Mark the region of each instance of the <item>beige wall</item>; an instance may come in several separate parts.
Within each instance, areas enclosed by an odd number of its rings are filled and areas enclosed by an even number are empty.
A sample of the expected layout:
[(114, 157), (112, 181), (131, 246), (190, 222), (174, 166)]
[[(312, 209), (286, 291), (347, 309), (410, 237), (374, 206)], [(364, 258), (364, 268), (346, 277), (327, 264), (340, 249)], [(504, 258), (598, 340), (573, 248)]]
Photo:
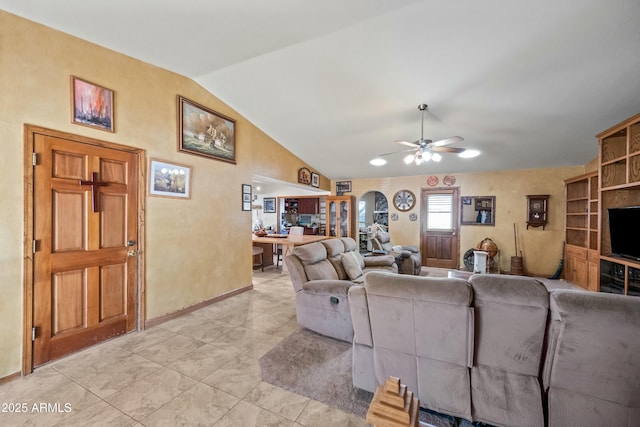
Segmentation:
[[(152, 319), (250, 284), (252, 280), (250, 248), (251, 212), (241, 212), (241, 183), (251, 183), (252, 175), (257, 174), (296, 183), (298, 168), (306, 165), (221, 101), (192, 80), (0, 11), (0, 139), (3, 149), (0, 166), (4, 173), (0, 188), (0, 378), (19, 371), (21, 364), (23, 265), (23, 220), (24, 216), (23, 125), (27, 123), (144, 149), (148, 156), (193, 167), (191, 200), (148, 197), (146, 201), (146, 253), (147, 319)], [(176, 97), (177, 93), (236, 120), (236, 165), (176, 152)], [(71, 74), (115, 90), (115, 134), (70, 124), (70, 78)], [(320, 188), (329, 190), (329, 181), (321, 175)]]
[[(556, 269), (562, 252), (562, 242), (564, 238), (565, 212), (564, 179), (585, 173), (585, 167), (559, 168), (522, 170), (514, 170), (480, 173), (463, 173), (453, 174), (456, 179), (454, 186), (459, 188), (459, 196), (496, 196), (495, 226), (462, 225), (459, 229), (461, 264), (463, 267), (462, 256), (466, 250), (475, 247), (483, 238), (488, 237), (495, 241), (500, 250), (501, 269), (510, 270), (511, 256), (515, 256), (514, 227), (515, 222), (518, 233), (518, 246), (523, 255), (523, 263), (526, 272), (542, 275), (552, 275)], [(410, 213), (417, 213), (420, 219), (420, 202), (410, 212), (398, 212), (393, 206), (392, 197), (400, 189), (410, 189), (420, 200), (421, 188), (429, 188), (426, 175), (378, 179), (362, 179), (352, 180), (352, 194), (359, 200), (366, 192), (374, 190), (381, 191), (388, 198), (390, 213), (398, 213), (399, 219), (388, 223), (393, 244), (419, 245), (420, 220), (414, 221), (409, 220)], [(549, 224), (544, 228), (526, 228), (526, 196), (530, 194), (549, 194)], [(442, 184), (444, 175), (436, 175)]]

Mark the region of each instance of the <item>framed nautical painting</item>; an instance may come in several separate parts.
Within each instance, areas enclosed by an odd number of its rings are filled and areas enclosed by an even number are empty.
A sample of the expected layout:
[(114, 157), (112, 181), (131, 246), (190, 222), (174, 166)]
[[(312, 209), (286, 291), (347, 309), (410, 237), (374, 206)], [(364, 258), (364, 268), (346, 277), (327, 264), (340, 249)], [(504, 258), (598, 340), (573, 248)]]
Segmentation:
[(178, 95), (177, 99), (178, 105), (178, 151), (236, 164), (235, 121), (232, 119)]

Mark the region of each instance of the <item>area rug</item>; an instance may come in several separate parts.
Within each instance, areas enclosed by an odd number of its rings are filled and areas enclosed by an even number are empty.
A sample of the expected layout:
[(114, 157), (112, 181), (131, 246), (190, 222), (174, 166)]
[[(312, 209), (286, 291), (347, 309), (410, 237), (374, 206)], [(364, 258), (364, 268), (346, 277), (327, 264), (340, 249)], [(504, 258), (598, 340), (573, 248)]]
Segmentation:
[[(299, 329), (262, 357), (259, 361), (264, 381), (282, 388), (324, 403), (331, 406), (364, 418), (374, 394), (353, 387), (351, 370), (352, 362), (352, 353), (351, 344), (320, 335), (305, 329)], [(420, 410), (420, 420), (436, 427), (447, 427), (455, 425), (453, 418)], [(460, 426), (472, 426), (469, 422), (463, 420)]]

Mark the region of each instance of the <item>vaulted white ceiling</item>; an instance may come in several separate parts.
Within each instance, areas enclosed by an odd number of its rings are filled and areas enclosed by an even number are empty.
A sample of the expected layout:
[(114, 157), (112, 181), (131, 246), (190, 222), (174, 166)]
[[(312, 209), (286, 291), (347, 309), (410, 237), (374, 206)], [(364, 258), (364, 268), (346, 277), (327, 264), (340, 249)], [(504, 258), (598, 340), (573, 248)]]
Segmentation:
[[(0, 0), (2, 9), (194, 79), (303, 160), (331, 179), (380, 177), (580, 165), (597, 156), (597, 143), (594, 135), (640, 111), (640, 2), (636, 0), (566, 0), (562, 1), (436, 0), (234, 0), (108, 0)], [(424, 128), (425, 138), (436, 140), (459, 134), (466, 140), (454, 146), (479, 150), (481, 156), (469, 160), (445, 153), (441, 162), (405, 166), (402, 154), (389, 156), (386, 166), (372, 167), (368, 161), (379, 154), (404, 149), (393, 140), (417, 140), (420, 136), (420, 113), (416, 107), (423, 102), (429, 105)]]

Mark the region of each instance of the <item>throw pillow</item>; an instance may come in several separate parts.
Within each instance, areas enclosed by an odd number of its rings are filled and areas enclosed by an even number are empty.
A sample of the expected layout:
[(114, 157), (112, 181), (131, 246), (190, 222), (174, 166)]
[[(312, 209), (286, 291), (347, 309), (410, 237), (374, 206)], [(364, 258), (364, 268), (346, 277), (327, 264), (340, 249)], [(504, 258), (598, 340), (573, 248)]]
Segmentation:
[(351, 252), (343, 253), (341, 257), (342, 263), (349, 279), (353, 281), (359, 278), (363, 273), (360, 263), (356, 256), (355, 252)]

